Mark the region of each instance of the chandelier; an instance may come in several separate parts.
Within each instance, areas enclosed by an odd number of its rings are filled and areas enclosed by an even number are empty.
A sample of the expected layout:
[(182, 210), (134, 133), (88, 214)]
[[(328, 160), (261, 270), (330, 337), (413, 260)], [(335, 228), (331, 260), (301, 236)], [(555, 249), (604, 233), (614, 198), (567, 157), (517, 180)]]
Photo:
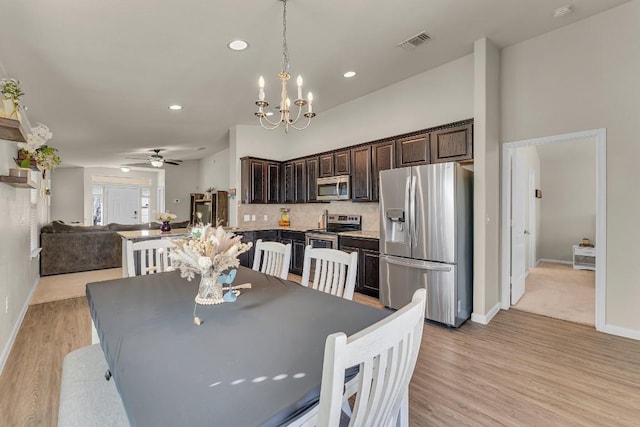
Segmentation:
[[(289, 55), (287, 43), (286, 8), (287, 4), (287, 0), (279, 0), (283, 2), (283, 32), (282, 55), (282, 71), (277, 75), (280, 81), (282, 86), (280, 103), (278, 107), (280, 117), (278, 121), (272, 121), (267, 118), (267, 114), (264, 110), (269, 104), (265, 97), (264, 87), (265, 83), (263, 76), (260, 76), (258, 81), (259, 91), (258, 101), (254, 102), (258, 106), (258, 110), (255, 114), (259, 119), (260, 124), (263, 128), (271, 130), (279, 127), (284, 124), (285, 133), (288, 133), (289, 127), (298, 130), (303, 130), (307, 128), (315, 114), (312, 108), (313, 95), (310, 91), (306, 99), (302, 97), (302, 87), (303, 81), (300, 75), (297, 78), (297, 98), (292, 102), (297, 107), (297, 113), (293, 119), (290, 113), (291, 103), (287, 90), (287, 83), (291, 76), (289, 73)], [(303, 113), (304, 106), (307, 106), (307, 111)], [(301, 116), (306, 117), (306, 121)]]

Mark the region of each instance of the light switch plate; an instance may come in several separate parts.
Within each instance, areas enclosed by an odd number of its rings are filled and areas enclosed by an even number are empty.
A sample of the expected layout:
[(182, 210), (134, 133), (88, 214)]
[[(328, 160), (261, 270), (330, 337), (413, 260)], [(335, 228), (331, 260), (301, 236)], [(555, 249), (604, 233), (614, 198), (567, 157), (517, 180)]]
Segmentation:
[(251, 221), (256, 221), (256, 215), (251, 215)]
[(244, 221), (246, 222), (250, 221), (250, 215), (244, 215), (243, 218)]

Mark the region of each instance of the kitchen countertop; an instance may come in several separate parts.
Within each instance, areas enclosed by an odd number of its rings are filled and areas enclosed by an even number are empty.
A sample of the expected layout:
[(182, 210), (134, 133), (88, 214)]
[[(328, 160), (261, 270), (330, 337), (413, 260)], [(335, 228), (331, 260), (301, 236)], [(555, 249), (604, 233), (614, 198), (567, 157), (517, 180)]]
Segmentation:
[(250, 226), (228, 227), (224, 227), (225, 230), (232, 232), (262, 231), (275, 230), (281, 230), (296, 231), (305, 232), (314, 228), (315, 227), (309, 226), (290, 226), (286, 227), (280, 226), (273, 226), (266, 225), (262, 226)]
[(185, 228), (178, 229), (173, 229), (168, 232), (163, 232), (159, 229), (145, 230), (119, 231), (118, 235), (125, 239), (135, 241), (140, 239), (143, 240), (150, 238), (161, 237), (183, 237), (189, 234), (188, 230)]

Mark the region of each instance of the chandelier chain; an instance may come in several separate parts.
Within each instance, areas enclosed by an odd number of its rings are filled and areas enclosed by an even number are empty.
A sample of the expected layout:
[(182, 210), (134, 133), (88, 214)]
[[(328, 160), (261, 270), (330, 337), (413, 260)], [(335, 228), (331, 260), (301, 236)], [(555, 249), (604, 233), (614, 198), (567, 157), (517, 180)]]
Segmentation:
[(283, 2), (283, 50), (282, 65), (282, 69), (283, 73), (289, 73), (289, 54), (287, 42), (287, 0), (282, 0)]

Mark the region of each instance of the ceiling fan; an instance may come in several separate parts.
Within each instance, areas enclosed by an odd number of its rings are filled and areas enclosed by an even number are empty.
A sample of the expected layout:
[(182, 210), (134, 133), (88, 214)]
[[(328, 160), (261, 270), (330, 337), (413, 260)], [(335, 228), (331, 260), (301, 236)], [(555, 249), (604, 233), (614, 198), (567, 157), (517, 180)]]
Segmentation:
[(152, 152), (154, 153), (145, 158), (127, 157), (127, 159), (143, 160), (147, 160), (153, 167), (159, 168), (166, 164), (175, 165), (179, 165), (183, 160), (173, 159), (165, 159), (160, 153), (163, 149), (153, 149)]

